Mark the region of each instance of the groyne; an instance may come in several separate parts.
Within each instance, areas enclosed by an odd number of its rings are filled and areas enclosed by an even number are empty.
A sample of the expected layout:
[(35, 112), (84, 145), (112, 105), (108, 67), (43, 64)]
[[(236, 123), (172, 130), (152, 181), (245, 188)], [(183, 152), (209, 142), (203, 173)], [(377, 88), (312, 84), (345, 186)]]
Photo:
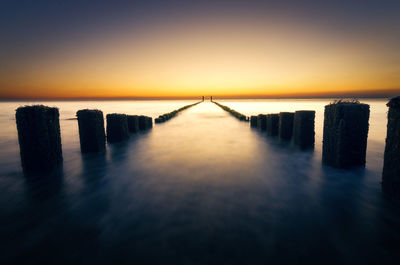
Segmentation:
[(171, 112), (167, 113), (161, 115), (155, 119), (155, 123), (163, 123), (171, 119), (177, 115), (181, 112), (187, 109), (203, 102), (203, 100), (198, 102), (197, 102), (193, 104), (187, 105)]
[(226, 106), (214, 101), (211, 101), (215, 104), (224, 110), (228, 112), (236, 118), (242, 121), (248, 122), (249, 120), (249, 118), (243, 114), (236, 111)]

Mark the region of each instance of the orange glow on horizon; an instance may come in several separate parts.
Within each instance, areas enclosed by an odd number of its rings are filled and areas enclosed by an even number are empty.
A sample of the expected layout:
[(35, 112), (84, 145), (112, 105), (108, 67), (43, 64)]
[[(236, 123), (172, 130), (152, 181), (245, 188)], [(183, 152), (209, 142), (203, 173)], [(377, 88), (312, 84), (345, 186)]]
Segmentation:
[(325, 33), (320, 29), (306, 25), (296, 25), (295, 29), (291, 24), (268, 25), (259, 21), (244, 22), (226, 21), (206, 24), (194, 21), (186, 26), (169, 25), (150, 32), (139, 34), (127, 31), (109, 33), (107, 38), (103, 36), (79, 42), (74, 46), (61, 46), (8, 63), (7, 67), (0, 71), (0, 98), (112, 98), (193, 97), (207, 95), (240, 97), (316, 96), (356, 93), (378, 94), (389, 91), (399, 92), (400, 86), (400, 65), (396, 64), (396, 60), (400, 60), (400, 55), (394, 48), (386, 47), (383, 51), (384, 44), (368, 44), (365, 39), (357, 39), (347, 35), (345, 41), (342, 37)]

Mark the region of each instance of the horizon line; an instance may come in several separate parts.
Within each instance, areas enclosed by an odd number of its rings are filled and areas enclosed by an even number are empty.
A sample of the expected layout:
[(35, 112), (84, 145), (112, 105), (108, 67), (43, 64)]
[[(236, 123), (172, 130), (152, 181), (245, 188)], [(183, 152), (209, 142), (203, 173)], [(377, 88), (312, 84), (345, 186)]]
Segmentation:
[(265, 94), (212, 94), (175, 96), (92, 96), (94, 97), (86, 96), (37, 96), (31, 97), (3, 95), (3, 98), (0, 94), (0, 101), (52, 101), (56, 100), (65, 101), (80, 101), (85, 100), (89, 101), (108, 100), (173, 100), (196, 99), (202, 99), (203, 96), (208, 99), (212, 96), (215, 99), (219, 98), (220, 99), (325, 99), (330, 98), (334, 99), (341, 98), (391, 98), (396, 96), (400, 96), (400, 88), (390, 88), (392, 89), (368, 90), (341, 92), (330, 91), (328, 92), (307, 92), (299, 93)]
[[(202, 96), (194, 97), (195, 96), (191, 97), (65, 97), (43, 98), (0, 98), (0, 102), (15, 101), (102, 101), (125, 100), (187, 100), (202, 100)], [(225, 100), (226, 99), (350, 99), (389, 99), (400, 95), (400, 93), (396, 94), (369, 95), (337, 95), (315, 96), (253, 96), (217, 96), (212, 95), (214, 100), (219, 99)], [(204, 96), (205, 100), (209, 100), (212, 96)]]

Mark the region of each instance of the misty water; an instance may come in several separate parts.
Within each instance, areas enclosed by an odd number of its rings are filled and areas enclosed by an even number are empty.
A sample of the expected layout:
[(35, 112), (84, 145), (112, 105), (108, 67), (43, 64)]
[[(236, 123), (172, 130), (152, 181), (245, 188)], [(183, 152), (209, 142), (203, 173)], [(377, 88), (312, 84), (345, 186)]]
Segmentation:
[(73, 119), (77, 110), (85, 108), (96, 108), (108, 113), (141, 114), (156, 117), (195, 101), (92, 101), (42, 102), (59, 108), (64, 163), (62, 168), (51, 174), (33, 177), (24, 175), (20, 163), (18, 140), (14, 116), (16, 108), (33, 102), (0, 102), (0, 264), (332, 264), (398, 264), (400, 256), (400, 206), (383, 197), (380, 186), (386, 128), (387, 100), (362, 100), (371, 105), (371, 112), (366, 167), (349, 170), (334, 169), (321, 164), (323, 109), (330, 100), (223, 100), (219, 102), (247, 115), (300, 110), (316, 110), (316, 140), (314, 150), (302, 151), (250, 128), (248, 123), (239, 121), (213, 103), (205, 102), (187, 110), (164, 124), (156, 124), (151, 131), (131, 135), (129, 141), (108, 145), (104, 154), (82, 155), (80, 151), (77, 121)]

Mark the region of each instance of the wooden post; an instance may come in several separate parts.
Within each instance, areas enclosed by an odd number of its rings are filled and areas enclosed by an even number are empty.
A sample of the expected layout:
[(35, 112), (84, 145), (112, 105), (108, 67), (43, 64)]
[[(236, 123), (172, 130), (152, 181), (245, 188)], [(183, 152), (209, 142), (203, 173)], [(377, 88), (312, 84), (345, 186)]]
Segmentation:
[(137, 115), (127, 115), (128, 128), (129, 132), (133, 133), (137, 133), (139, 130), (139, 119)]
[(314, 147), (315, 137), (314, 123), (315, 117), (315, 111), (296, 111), (294, 116), (293, 127), (293, 144), (301, 149), (308, 149)]
[(279, 138), (282, 140), (286, 141), (291, 139), (293, 130), (294, 113), (286, 112), (280, 112), (279, 115)]
[(57, 108), (52, 108), (41, 105), (36, 105), (34, 106), (29, 106), (21, 107), (16, 110), (16, 120), (20, 150), (21, 161), (24, 172), (30, 173), (33, 172), (41, 172), (48, 171), (62, 164), (62, 152), (59, 119), (59, 112)]
[(153, 121), (151, 117), (146, 117), (146, 128), (149, 129), (153, 127)]
[(257, 127), (260, 131), (264, 131), (266, 130), (267, 120), (267, 115), (263, 114), (259, 114), (257, 117)]
[(338, 102), (325, 106), (324, 121), (322, 159), (323, 163), (336, 168), (348, 168), (356, 166), (365, 166), (368, 130), (369, 124), (369, 105), (355, 102)]
[(400, 97), (396, 97), (391, 99), (387, 105), (389, 107), (388, 118), (387, 131), (386, 144), (384, 156), (384, 162), (382, 178), (382, 188), (384, 193), (389, 196), (398, 200), (400, 200)]
[(145, 130), (147, 129), (147, 125), (146, 116), (141, 115), (140, 117), (139, 115), (139, 129), (141, 130)]
[(250, 119), (250, 126), (254, 128), (257, 127), (257, 116), (251, 116)]
[(158, 118), (155, 118), (155, 123), (163, 123), (165, 120), (163, 116), (159, 116)]
[(80, 141), (81, 153), (97, 152), (105, 151), (105, 136), (104, 119), (102, 111), (98, 110), (93, 110), (86, 109), (82, 110), (78, 110), (76, 114), (78, 122), (79, 130)]
[(107, 114), (106, 118), (107, 120), (107, 141), (110, 143), (117, 142), (125, 140), (129, 138), (129, 132), (128, 127), (127, 116), (124, 114), (119, 114), (113, 113), (115, 114)]
[(279, 115), (277, 114), (269, 114), (267, 117), (267, 123), (266, 127), (267, 135), (270, 136), (276, 136), (278, 135), (279, 127)]

